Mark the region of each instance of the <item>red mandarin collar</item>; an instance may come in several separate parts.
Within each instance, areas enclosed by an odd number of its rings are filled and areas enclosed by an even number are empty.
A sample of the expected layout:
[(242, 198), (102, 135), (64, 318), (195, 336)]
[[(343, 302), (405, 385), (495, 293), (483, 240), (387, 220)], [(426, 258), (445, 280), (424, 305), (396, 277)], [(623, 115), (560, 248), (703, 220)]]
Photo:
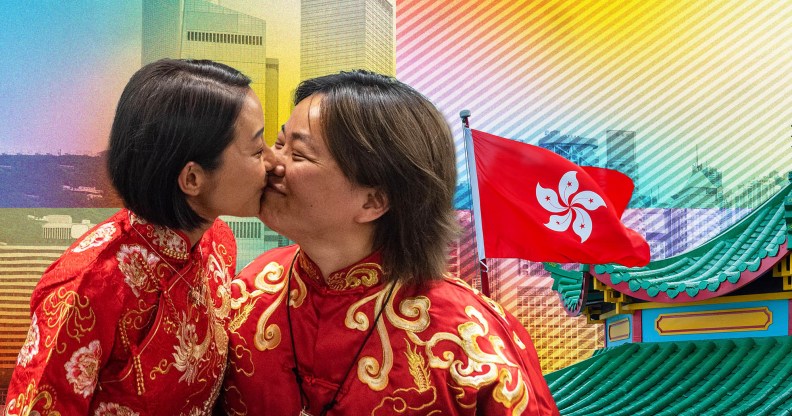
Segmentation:
[(180, 230), (158, 225), (151, 223), (129, 211), (129, 216), (130, 226), (135, 229), (148, 246), (155, 251), (157, 255), (164, 259), (172, 266), (178, 269), (185, 264), (192, 258), (197, 260), (201, 257), (200, 248), (200, 240), (195, 246), (193, 250), (190, 250), (190, 241), (188, 236)]
[(383, 271), (381, 265), (381, 253), (377, 251), (362, 259), (346, 267), (331, 273), (327, 279), (324, 278), (319, 268), (315, 263), (304, 251), (300, 250), (298, 254), (298, 258), (296, 262), (295, 269), (301, 276), (306, 276), (308, 280), (313, 282), (320, 287), (332, 290), (343, 291), (361, 288), (367, 288), (379, 285), (383, 280)]

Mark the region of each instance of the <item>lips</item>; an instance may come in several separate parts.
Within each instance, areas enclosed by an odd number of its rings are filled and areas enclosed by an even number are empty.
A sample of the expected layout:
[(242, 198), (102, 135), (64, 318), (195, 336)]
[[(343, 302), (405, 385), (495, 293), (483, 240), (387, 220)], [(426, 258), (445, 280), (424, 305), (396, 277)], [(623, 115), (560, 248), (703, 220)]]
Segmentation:
[(271, 182), (270, 183), (269, 182), (265, 188), (264, 187), (265, 192), (274, 192), (280, 194), (285, 195), (285, 187), (282, 183), (278, 182), (275, 183)]

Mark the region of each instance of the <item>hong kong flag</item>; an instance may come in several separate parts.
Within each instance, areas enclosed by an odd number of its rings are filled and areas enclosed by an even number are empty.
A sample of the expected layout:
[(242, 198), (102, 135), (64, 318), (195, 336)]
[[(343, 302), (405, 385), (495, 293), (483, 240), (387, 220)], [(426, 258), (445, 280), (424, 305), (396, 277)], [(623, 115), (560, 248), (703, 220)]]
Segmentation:
[(479, 248), (481, 258), (520, 258), (532, 261), (551, 262), (576, 262), (590, 264), (617, 263), (626, 266), (644, 266), (650, 261), (649, 245), (639, 234), (625, 226), (620, 219), (631, 197), (634, 186), (631, 179), (618, 171), (593, 167), (581, 167), (551, 151), (535, 146), (503, 138), (475, 130), (470, 130), (475, 163), (474, 198), (477, 190), (479, 205), (477, 227), (484, 246)]

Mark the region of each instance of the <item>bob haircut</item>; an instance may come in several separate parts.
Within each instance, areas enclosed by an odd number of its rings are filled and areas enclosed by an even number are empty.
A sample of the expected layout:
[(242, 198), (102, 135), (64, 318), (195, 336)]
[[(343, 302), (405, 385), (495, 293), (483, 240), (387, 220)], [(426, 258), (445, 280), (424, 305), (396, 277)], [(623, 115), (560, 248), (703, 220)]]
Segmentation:
[(180, 171), (191, 160), (209, 172), (219, 167), (222, 152), (233, 140), (236, 121), (244, 102), (251, 80), (240, 72), (226, 65), (206, 60), (183, 60), (163, 59), (144, 66), (131, 77), (120, 98), (110, 133), (108, 155), (109, 176), (128, 209), (150, 222), (176, 229), (193, 230), (209, 220), (199, 216), (189, 205), (177, 182)]
[(443, 116), (430, 101), (411, 87), (391, 77), (360, 70), (319, 77), (303, 81), (295, 92), (295, 104), (315, 94), (321, 99), (320, 121), (329, 150), (348, 179), (357, 184), (378, 189), (386, 194), (390, 208), (375, 224), (374, 246), (381, 251), (386, 279), (419, 286), (442, 277), (447, 268), (449, 243), (456, 235), (458, 226), (452, 205), (456, 182), (455, 149), (450, 130)]

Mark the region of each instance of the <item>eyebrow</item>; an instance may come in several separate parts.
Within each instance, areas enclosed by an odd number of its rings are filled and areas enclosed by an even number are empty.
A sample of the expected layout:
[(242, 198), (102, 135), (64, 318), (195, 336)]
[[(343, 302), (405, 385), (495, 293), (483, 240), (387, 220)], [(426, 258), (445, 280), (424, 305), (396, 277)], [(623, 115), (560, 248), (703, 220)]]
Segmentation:
[[(291, 137), (294, 140), (298, 140), (302, 141), (308, 145), (310, 146), (312, 141), (311, 137), (300, 133), (292, 132)], [(285, 124), (281, 125), (281, 131), (284, 135), (285, 136), (286, 135), (285, 130)]]
[(254, 141), (260, 138), (263, 140), (263, 134), (264, 128), (262, 128), (254, 134), (251, 138), (252, 141)]

